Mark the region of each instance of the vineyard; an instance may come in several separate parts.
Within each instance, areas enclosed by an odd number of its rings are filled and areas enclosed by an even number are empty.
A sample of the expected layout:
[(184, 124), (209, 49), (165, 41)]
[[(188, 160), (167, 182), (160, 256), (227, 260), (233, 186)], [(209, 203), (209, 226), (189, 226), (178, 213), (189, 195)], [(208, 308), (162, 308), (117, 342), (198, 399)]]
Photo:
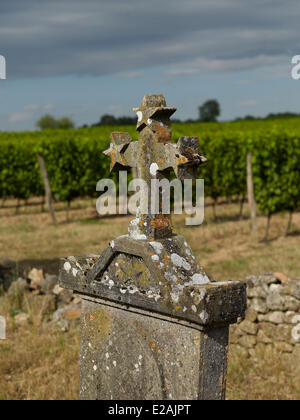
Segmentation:
[[(297, 119), (283, 120), (198, 124), (173, 124), (173, 141), (184, 135), (199, 136), (200, 152), (210, 160), (199, 169), (199, 177), (205, 178), (205, 193), (206, 197), (205, 222), (200, 228), (191, 229), (184, 224), (184, 215), (173, 216), (174, 231), (185, 237), (211, 278), (219, 281), (238, 280), (272, 271), (295, 279), (299, 277), (300, 263), (299, 238), (300, 212), (296, 211), (293, 219), (295, 227), (288, 236), (284, 236), (288, 214), (300, 208), (300, 123)], [(124, 234), (132, 216), (95, 218), (95, 198), (97, 181), (102, 178), (111, 178), (109, 171), (110, 159), (101, 153), (109, 146), (111, 131), (126, 131), (137, 141), (138, 134), (132, 126), (108, 127), (16, 133), (0, 133), (0, 247), (8, 258), (16, 262), (21, 277), (34, 267), (52, 275), (58, 275), (58, 258), (64, 255), (86, 255), (102, 252), (111, 239)], [(78, 320), (67, 320), (68, 330), (63, 330), (59, 323), (48, 322), (48, 314), (42, 316), (43, 303), (50, 296), (37, 294), (36, 290), (24, 298), (20, 307), (5, 296), (0, 296), (0, 313), (8, 320), (7, 337), (0, 349), (0, 399), (76, 399), (78, 395), (78, 357), (80, 344)], [(285, 358), (290, 354), (273, 349), (271, 352), (268, 343), (263, 350), (258, 343), (257, 353), (249, 358), (232, 346), (230, 351), (227, 388), (227, 399), (299, 399), (299, 381), (295, 380), (295, 363)], [(247, 154), (252, 151), (252, 166), (256, 201), (262, 214), (273, 215), (269, 240), (253, 240), (249, 230), (248, 208), (239, 218), (240, 206), (247, 197)], [(55, 203), (57, 224), (49, 222), (50, 216), (37, 209), (26, 208), (15, 215), (11, 209), (17, 202), (40, 205), (45, 195), (38, 154), (44, 157)], [(266, 217), (257, 217), (258, 239), (263, 238), (266, 226)], [(65, 204), (72, 202), (68, 223), (65, 219)], [(17, 325), (17, 315), (29, 319), (22, 325)], [(60, 295), (68, 297), (67, 290)], [(273, 329), (281, 331), (278, 324)]]
[[(276, 213), (287, 211), (291, 213), (300, 207), (300, 122), (296, 119), (279, 119), (268, 121), (257, 121), (226, 123), (192, 124), (173, 124), (173, 138), (175, 142), (182, 135), (198, 136), (200, 141), (200, 152), (210, 160), (199, 173), (205, 180), (205, 195), (210, 197), (216, 202), (221, 196), (229, 199), (238, 198), (242, 203), (245, 198), (247, 189), (246, 178), (247, 153), (252, 152), (255, 198), (261, 212), (269, 216)], [(4, 201), (8, 198), (26, 200), (33, 196), (38, 197), (44, 195), (44, 188), (36, 153), (41, 153), (45, 160), (54, 200), (70, 202), (79, 197), (96, 197), (96, 183), (100, 179), (109, 177), (109, 160), (101, 153), (108, 147), (110, 131), (126, 131), (136, 140), (138, 135), (133, 126), (114, 127), (106, 126), (98, 128), (88, 128), (73, 130), (51, 130), (39, 132), (9, 133), (0, 133), (0, 198)]]

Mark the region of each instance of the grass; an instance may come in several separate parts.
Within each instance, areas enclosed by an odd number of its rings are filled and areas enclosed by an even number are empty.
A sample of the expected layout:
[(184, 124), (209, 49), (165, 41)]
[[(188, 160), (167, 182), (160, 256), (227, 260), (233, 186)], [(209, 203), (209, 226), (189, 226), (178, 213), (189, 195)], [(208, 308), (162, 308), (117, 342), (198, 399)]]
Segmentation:
[[(8, 314), (8, 323), (7, 340), (0, 342), (0, 400), (73, 400), (78, 398), (80, 334), (78, 322), (74, 320), (68, 333), (62, 333), (54, 325), (41, 323), (38, 314), (30, 313), (32, 321), (29, 325), (18, 327), (14, 324), (13, 316)], [(293, 367), (287, 365), (282, 354), (268, 349), (259, 351), (254, 358), (248, 358), (234, 351), (230, 351), (227, 385), (227, 400), (298, 400), (300, 396), (300, 380), (292, 371)]]
[[(244, 218), (239, 219), (239, 205), (233, 203), (219, 205), (217, 209), (218, 220), (214, 220), (213, 211), (209, 205), (206, 209), (204, 226), (190, 228), (185, 226), (183, 216), (174, 217), (175, 231), (185, 236), (195, 252), (196, 256), (213, 279), (220, 280), (240, 279), (250, 275), (273, 271), (280, 271), (291, 277), (299, 277), (300, 269), (300, 250), (299, 245), (300, 223), (300, 213), (295, 214), (291, 234), (285, 237), (287, 215), (276, 215), (272, 220), (269, 242), (263, 241), (266, 224), (266, 217), (258, 217), (258, 240), (253, 240), (250, 234), (250, 225), (246, 207)], [(0, 313), (8, 318), (7, 340), (0, 342), (0, 400), (16, 399), (76, 399), (78, 387), (79, 355), (79, 325), (74, 321), (68, 333), (62, 333), (50, 324), (43, 324), (38, 314), (31, 314), (32, 323), (22, 327), (16, 327), (14, 317), (20, 308), (11, 307), (5, 298), (0, 299)], [(70, 219), (67, 223), (65, 213), (61, 208), (57, 213), (59, 224), (54, 227), (47, 213), (38, 213), (34, 207), (19, 210), (19, 214), (15, 214), (14, 209), (0, 209), (0, 243), (1, 255), (18, 261), (31, 260), (32, 266), (39, 261), (56, 259), (68, 255), (100, 253), (114, 237), (126, 233), (128, 222), (132, 217), (98, 218), (90, 201), (75, 202), (70, 212)], [(232, 400), (243, 399), (300, 399), (300, 385), (279, 353), (268, 352), (249, 359), (242, 355), (235, 353), (230, 353), (228, 375), (227, 398)]]
[(256, 350), (256, 357), (247, 358), (243, 355), (235, 351), (230, 352), (229, 357), (229, 364), (227, 386), (227, 398), (231, 400), (299, 400), (300, 396), (299, 366), (297, 373), (293, 372), (294, 366), (289, 366), (284, 355), (273, 349), (266, 348)]
[[(174, 216), (173, 220), (176, 232), (185, 236), (192, 247), (200, 262), (212, 277), (217, 280), (239, 279), (252, 274), (259, 274), (263, 272), (280, 271), (291, 277), (298, 277), (300, 272), (300, 250), (299, 246), (300, 224), (300, 213), (294, 214), (292, 229), (289, 236), (285, 236), (288, 218), (286, 214), (275, 215), (272, 219), (269, 241), (263, 241), (267, 221), (266, 217), (260, 216), (258, 220), (258, 241), (252, 240), (247, 205), (243, 219), (239, 219), (239, 204), (220, 204), (217, 209), (218, 219), (214, 220), (212, 206), (207, 206), (205, 212), (205, 224), (198, 227), (185, 227), (184, 216)], [(70, 220), (66, 222), (66, 215), (60, 204), (58, 208), (57, 217), (59, 222), (57, 226), (53, 225), (47, 213), (33, 213), (33, 206), (20, 210), (20, 214), (16, 215), (13, 209), (0, 209), (0, 249), (4, 249), (4, 255), (8, 258), (19, 261), (26, 260), (50, 260), (69, 255), (78, 255), (102, 252), (111, 239), (127, 232), (128, 221), (133, 217), (98, 218), (91, 200), (74, 202), (70, 214)]]
[(75, 324), (67, 334), (58, 331), (48, 325), (32, 326), (33, 325), (12, 331), (8, 331), (10, 339), (0, 342), (0, 400), (58, 400), (65, 399), (70, 400), (77, 399), (79, 360), (78, 352), (79, 346), (79, 329)]

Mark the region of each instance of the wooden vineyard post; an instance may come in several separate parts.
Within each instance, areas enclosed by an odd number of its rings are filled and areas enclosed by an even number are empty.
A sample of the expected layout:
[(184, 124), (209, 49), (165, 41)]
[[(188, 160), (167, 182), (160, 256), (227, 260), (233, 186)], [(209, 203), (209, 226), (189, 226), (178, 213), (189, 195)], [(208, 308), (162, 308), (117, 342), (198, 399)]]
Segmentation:
[(256, 210), (256, 205), (254, 191), (253, 177), (252, 170), (252, 152), (249, 152), (247, 156), (247, 182), (248, 198), (250, 209), (251, 218), (252, 226), (252, 233), (256, 238), (257, 236), (257, 231)]
[(52, 220), (56, 224), (57, 222), (54, 209), (53, 204), (52, 194), (49, 180), (45, 162), (43, 156), (39, 154), (38, 152), (37, 157), (41, 171), (42, 176), (45, 188), (45, 196), (46, 202), (50, 212)]

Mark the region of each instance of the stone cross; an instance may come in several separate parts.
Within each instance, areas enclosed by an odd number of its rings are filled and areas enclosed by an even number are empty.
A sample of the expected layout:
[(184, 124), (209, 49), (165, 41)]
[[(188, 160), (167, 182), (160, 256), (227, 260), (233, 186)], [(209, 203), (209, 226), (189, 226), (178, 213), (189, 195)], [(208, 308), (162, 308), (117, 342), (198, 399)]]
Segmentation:
[[(79, 399), (122, 400), (168, 400), (225, 399), (225, 392), (229, 325), (235, 323), (239, 317), (243, 317), (246, 309), (246, 285), (239, 282), (216, 282), (210, 279), (196, 258), (184, 237), (172, 233), (168, 216), (160, 214), (152, 216), (141, 215), (140, 235), (133, 235), (130, 228), (129, 234), (113, 239), (102, 253), (78, 257), (72, 256), (61, 260), (60, 273), (60, 286), (73, 290), (82, 297)], [(163, 95), (151, 95), (144, 98), (141, 108), (136, 109), (138, 117), (138, 129), (141, 134), (138, 142), (132, 142), (128, 134), (113, 133), (111, 148), (105, 153), (111, 156), (113, 169), (137, 167), (141, 178), (149, 183), (153, 178), (167, 176), (167, 171), (172, 167), (180, 178), (195, 177), (196, 167), (205, 160), (198, 153), (197, 138), (182, 137), (177, 145), (170, 143), (171, 137), (170, 117), (175, 108), (167, 108)]]
[(147, 200), (147, 208), (144, 214), (138, 214), (136, 220), (131, 224), (130, 232), (135, 235), (156, 239), (172, 236), (172, 224), (168, 214), (151, 214), (151, 180), (156, 179), (161, 180), (169, 177), (169, 171), (173, 168), (176, 175), (180, 180), (187, 179), (197, 179), (197, 167), (208, 160), (198, 153), (199, 141), (198, 137), (181, 137), (176, 145), (170, 142), (172, 133), (170, 118), (177, 108), (167, 107), (164, 95), (145, 95), (140, 108), (133, 108), (138, 117), (137, 129), (140, 134), (138, 142), (133, 142), (128, 133), (116, 132), (111, 133), (111, 144), (109, 149), (103, 153), (111, 157), (111, 171), (117, 171), (132, 168), (137, 168), (138, 177), (146, 182), (148, 195)]

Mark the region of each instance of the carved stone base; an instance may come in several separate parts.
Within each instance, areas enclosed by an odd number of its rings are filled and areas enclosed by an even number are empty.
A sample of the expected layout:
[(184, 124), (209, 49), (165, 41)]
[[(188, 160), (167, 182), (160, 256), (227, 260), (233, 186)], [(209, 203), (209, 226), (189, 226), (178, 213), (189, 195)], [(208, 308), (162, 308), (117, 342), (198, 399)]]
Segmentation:
[(133, 311), (120, 306), (109, 306), (96, 299), (87, 300), (83, 295), (83, 306), (81, 331), (80, 400), (185, 400), (208, 399), (217, 400), (225, 398), (225, 383), (227, 360), (228, 327), (206, 331), (201, 331), (194, 325), (184, 325), (176, 322), (172, 319), (148, 316), (149, 314)]

